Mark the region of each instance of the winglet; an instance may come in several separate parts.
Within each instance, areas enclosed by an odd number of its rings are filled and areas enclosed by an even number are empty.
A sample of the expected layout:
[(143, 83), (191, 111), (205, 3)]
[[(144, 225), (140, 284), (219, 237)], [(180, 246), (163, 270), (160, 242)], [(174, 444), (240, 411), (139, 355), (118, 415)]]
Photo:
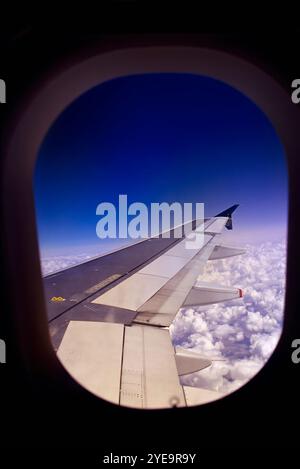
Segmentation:
[(236, 204), (232, 206), (223, 211), (215, 216), (216, 217), (228, 217), (228, 220), (225, 226), (228, 230), (232, 230), (232, 214), (239, 206), (239, 204)]

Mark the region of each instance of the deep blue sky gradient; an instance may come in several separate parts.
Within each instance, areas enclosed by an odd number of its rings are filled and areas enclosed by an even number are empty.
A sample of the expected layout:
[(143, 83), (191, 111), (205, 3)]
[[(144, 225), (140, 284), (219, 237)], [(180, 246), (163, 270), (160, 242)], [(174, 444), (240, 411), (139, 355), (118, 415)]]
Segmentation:
[(283, 148), (271, 124), (255, 104), (239, 92), (223, 83), (207, 77), (184, 74), (149, 74), (115, 79), (90, 90), (75, 101), (61, 114), (49, 131), (40, 149), (35, 173), (34, 188), (41, 253), (78, 247), (99, 246), (99, 251), (103, 250), (103, 243), (96, 237), (96, 224), (99, 218), (96, 214), (96, 208), (99, 203), (105, 201), (116, 203), (119, 194), (128, 194), (128, 202), (205, 202), (205, 215), (213, 215), (236, 202), (241, 205), (235, 216), (236, 229), (244, 233), (264, 232), (266, 241), (274, 227), (279, 227), (284, 233), (287, 213), (287, 173)]

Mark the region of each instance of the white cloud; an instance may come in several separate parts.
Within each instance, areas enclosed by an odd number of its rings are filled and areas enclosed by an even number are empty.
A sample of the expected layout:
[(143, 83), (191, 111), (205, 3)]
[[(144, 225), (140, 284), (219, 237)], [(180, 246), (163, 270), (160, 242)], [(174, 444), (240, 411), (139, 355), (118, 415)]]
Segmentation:
[(213, 261), (208, 262), (205, 271), (201, 276), (201, 280), (239, 287), (244, 290), (244, 298), (232, 301), (194, 309), (181, 309), (170, 329), (173, 343), (196, 351), (203, 356), (217, 359), (211, 367), (183, 378), (182, 382), (187, 385), (202, 387), (227, 393), (231, 392), (244, 384), (256, 374), (264, 365), (274, 350), (279, 339), (282, 326), (284, 300), (285, 278), (286, 248), (284, 242), (267, 242), (258, 246), (246, 245), (247, 252), (245, 255), (225, 260)]
[(65, 256), (51, 256), (42, 258), (41, 261), (42, 274), (44, 276), (59, 270), (65, 269), (72, 266), (86, 261), (93, 256), (86, 253), (82, 254)]

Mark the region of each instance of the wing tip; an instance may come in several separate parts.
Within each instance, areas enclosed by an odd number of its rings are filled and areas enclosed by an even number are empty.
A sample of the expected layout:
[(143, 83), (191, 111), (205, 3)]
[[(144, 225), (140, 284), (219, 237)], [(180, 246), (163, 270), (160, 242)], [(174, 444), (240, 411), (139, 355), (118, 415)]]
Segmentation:
[(228, 220), (225, 226), (228, 230), (232, 230), (232, 215), (234, 211), (238, 208), (240, 204), (235, 204), (230, 207), (219, 213), (220, 214), (215, 215), (215, 217), (228, 217)]
[(220, 214), (215, 215), (215, 217), (220, 217), (224, 216), (231, 217), (233, 212), (241, 205), (239, 204), (235, 204), (230, 207), (226, 209), (219, 213)]

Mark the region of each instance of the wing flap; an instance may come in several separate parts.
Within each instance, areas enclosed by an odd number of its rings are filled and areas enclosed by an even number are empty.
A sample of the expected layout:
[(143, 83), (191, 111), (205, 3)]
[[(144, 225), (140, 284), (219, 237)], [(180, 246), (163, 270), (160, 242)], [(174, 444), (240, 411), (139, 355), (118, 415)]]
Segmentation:
[(160, 289), (167, 281), (165, 277), (149, 275), (138, 272), (129, 277), (114, 287), (92, 301), (92, 303), (121, 308), (128, 309), (135, 311)]
[(139, 325), (127, 326), (117, 324), (88, 321), (70, 321), (58, 350), (57, 354), (62, 364), (77, 382), (94, 394), (113, 403), (136, 408), (163, 408), (186, 405), (183, 389), (179, 381), (174, 351), (168, 330)]
[(102, 398), (115, 403), (119, 403), (120, 378), (123, 349), (123, 342), (124, 326), (120, 324), (107, 323), (88, 321), (70, 321), (67, 328), (57, 353), (60, 360), (71, 376), (81, 385), (94, 394)]
[(145, 326), (138, 325), (134, 325), (130, 327), (125, 327), (124, 347), (123, 364), (122, 369), (120, 402), (123, 406), (146, 408), (164, 408), (176, 406), (185, 406), (185, 400), (183, 391), (179, 381), (176, 365), (174, 351), (168, 330)]

